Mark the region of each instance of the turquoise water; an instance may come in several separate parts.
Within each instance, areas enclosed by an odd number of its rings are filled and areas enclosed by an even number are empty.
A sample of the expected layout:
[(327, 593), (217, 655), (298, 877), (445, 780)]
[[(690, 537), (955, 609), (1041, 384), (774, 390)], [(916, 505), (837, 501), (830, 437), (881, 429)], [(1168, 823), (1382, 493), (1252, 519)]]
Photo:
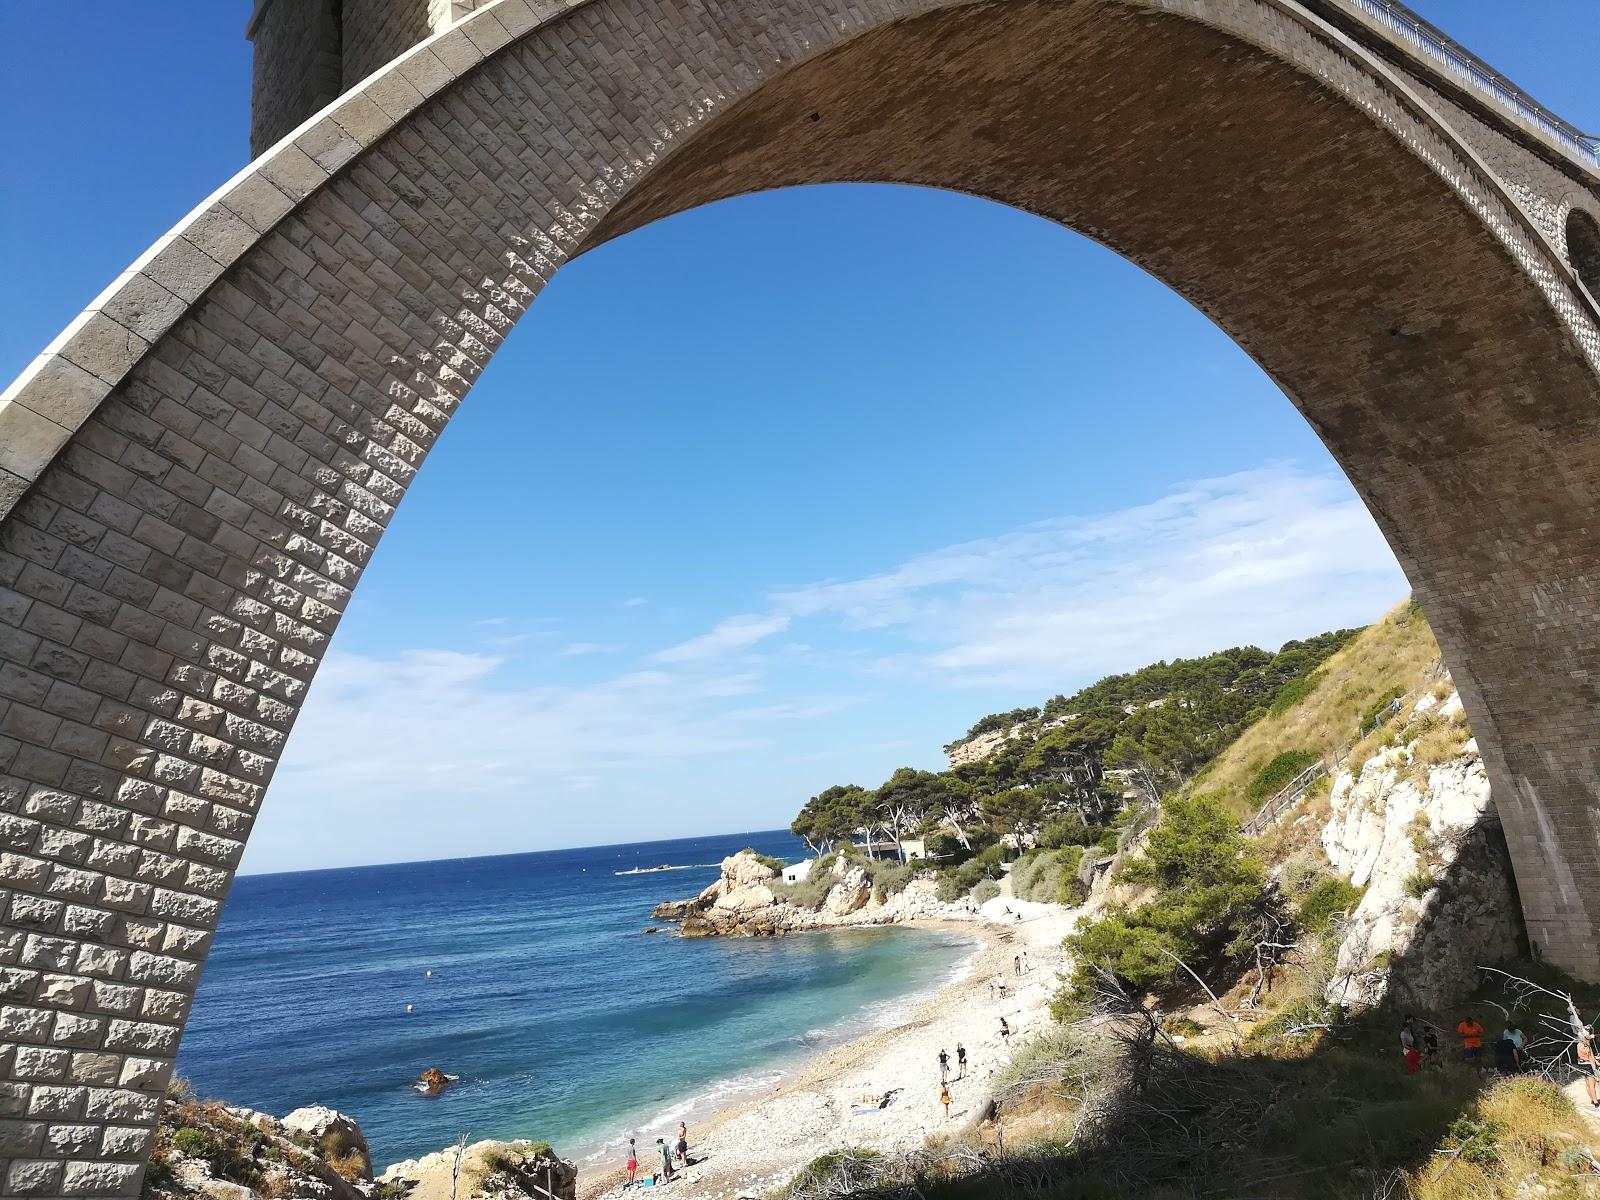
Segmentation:
[[(179, 1057), (179, 1067), (199, 1092), (280, 1115), (303, 1104), (325, 1103), (358, 1119), (380, 1165), (440, 1149), (458, 1136), (548, 1139), (562, 1154), (582, 1159), (639, 1134), (652, 1141), (678, 1121), (769, 1083), (807, 1052), (892, 1016), (905, 1001), (953, 976), (975, 947), (959, 935), (895, 928), (820, 932), (779, 939), (690, 939), (642, 933), (655, 902), (694, 894), (714, 880), (719, 859), (746, 845), (793, 860), (802, 852), (790, 834), (766, 833), (497, 857), (241, 878), (227, 905)], [(428, 1065), (462, 1077), (461, 1085), (434, 1099), (414, 1093), (409, 1084)], [(663, 863), (691, 868), (629, 877), (614, 871)]]

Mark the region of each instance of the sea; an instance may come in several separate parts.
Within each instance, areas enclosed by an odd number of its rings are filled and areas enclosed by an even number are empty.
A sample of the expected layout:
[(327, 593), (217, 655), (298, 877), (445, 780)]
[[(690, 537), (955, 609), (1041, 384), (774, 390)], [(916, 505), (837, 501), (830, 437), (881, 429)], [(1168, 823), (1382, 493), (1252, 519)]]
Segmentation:
[[(747, 846), (792, 862), (805, 852), (792, 834), (774, 831), (523, 854), (240, 877), (227, 902), (181, 1048), (177, 1067), (199, 1094), (281, 1116), (300, 1105), (325, 1104), (357, 1119), (379, 1166), (442, 1149), (460, 1137), (545, 1140), (584, 1166), (612, 1157), (630, 1135), (647, 1144), (716, 1108), (769, 1088), (813, 1052), (870, 1028), (891, 1026), (911, 1004), (969, 968), (977, 943), (953, 932), (891, 927), (813, 932), (777, 939), (682, 939), (669, 930), (645, 934), (656, 902), (693, 896), (717, 878), (720, 859)], [(411, 1085), (428, 1066), (461, 1078), (439, 1097), (419, 1094)], [(618, 874), (663, 864), (671, 871)]]

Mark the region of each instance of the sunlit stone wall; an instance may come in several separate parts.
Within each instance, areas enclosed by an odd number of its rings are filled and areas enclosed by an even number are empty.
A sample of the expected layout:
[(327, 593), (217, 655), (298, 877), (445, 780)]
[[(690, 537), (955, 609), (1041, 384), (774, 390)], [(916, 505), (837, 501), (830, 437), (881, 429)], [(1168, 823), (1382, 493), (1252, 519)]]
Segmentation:
[[(940, 4), (911, 0), (593, 0), (583, 5), (497, 0), (382, 70), (226, 186), (92, 306), (0, 400), (0, 1195), (132, 1195), (223, 897), (311, 679), (363, 568), (426, 453), (520, 314), (570, 254), (682, 207), (762, 186), (863, 178), (953, 187), (1023, 206), (1111, 244), (1210, 313), (1286, 387), (1367, 501), (1418, 589), (1480, 738), (1538, 948), (1570, 969), (1600, 977), (1600, 700), (1600, 553), (1591, 526), (1600, 504), (1600, 346), (1593, 316), (1542, 228), (1374, 65), (1275, 0)], [(263, 0), (262, 16), (319, 13), (310, 0)]]

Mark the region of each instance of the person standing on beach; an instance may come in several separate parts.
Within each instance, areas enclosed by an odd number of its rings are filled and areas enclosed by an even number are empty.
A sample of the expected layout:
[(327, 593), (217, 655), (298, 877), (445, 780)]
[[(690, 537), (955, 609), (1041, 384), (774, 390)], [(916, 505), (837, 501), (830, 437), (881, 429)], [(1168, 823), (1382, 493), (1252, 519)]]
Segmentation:
[(676, 1154), (678, 1159), (685, 1167), (689, 1165), (688, 1158), (687, 1127), (685, 1122), (680, 1121), (676, 1146)]
[(941, 1082), (940, 1093), (940, 1102), (943, 1107), (946, 1121), (950, 1118), (950, 1108), (952, 1100), (947, 1084)]
[(1020, 955), (1014, 955), (1013, 962), (1014, 974), (1019, 977), (1022, 975), (1022, 960)]
[(1004, 1016), (999, 1017), (1000, 1034), (1003, 1046), (1009, 1046), (1010, 1028)]
[(944, 1085), (948, 1081), (949, 1057), (945, 1050), (941, 1048), (938, 1054), (938, 1060), (941, 1085)]
[(671, 1149), (665, 1142), (663, 1138), (658, 1137), (657, 1145), (663, 1166), (663, 1175), (665, 1180), (670, 1181), (673, 1176), (672, 1156)]
[(967, 1062), (967, 1053), (963, 1044), (958, 1041), (956, 1049), (958, 1068), (958, 1079), (964, 1079)]
[(630, 1188), (634, 1186), (638, 1169), (638, 1163), (635, 1138), (630, 1137), (628, 1141), (628, 1153), (626, 1162), (627, 1180), (625, 1187)]

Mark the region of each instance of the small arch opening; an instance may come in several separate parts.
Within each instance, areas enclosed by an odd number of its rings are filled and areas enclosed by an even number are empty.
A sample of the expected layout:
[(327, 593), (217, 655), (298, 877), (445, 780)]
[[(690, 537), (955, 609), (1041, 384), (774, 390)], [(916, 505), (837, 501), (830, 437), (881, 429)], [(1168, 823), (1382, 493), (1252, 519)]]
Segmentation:
[(1569, 213), (1566, 224), (1566, 238), (1568, 259), (1582, 282), (1592, 294), (1600, 296), (1600, 222), (1583, 209), (1573, 208)]

